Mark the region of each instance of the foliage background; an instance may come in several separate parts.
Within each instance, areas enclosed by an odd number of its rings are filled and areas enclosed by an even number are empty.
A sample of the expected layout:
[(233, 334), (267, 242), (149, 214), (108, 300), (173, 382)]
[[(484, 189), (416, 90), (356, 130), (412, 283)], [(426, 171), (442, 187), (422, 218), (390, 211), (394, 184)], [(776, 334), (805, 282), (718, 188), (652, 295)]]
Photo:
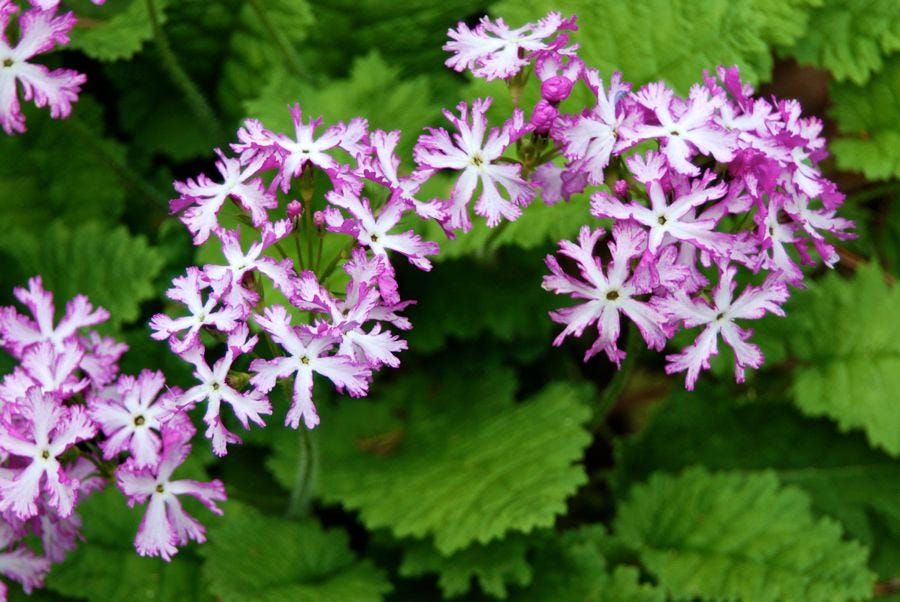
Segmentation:
[[(172, 181), (212, 169), (212, 147), (224, 145), (243, 116), (260, 117), (272, 130), (287, 127), (289, 102), (334, 121), (362, 114), (380, 128), (403, 128), (406, 159), (420, 127), (440, 122), (440, 108), (485, 93), (505, 98), (504, 85), (469, 81), (443, 68), (446, 29), (487, 13), (517, 25), (555, 9), (579, 15), (581, 56), (604, 73), (617, 69), (637, 85), (664, 78), (683, 92), (707, 69), (734, 63), (766, 94), (800, 98), (807, 113), (825, 117), (833, 155), (825, 169), (849, 197), (844, 213), (857, 221), (860, 237), (841, 248), (844, 261), (790, 301), (787, 319), (765, 318), (756, 330), (769, 359), (743, 386), (733, 385), (725, 356), (693, 395), (663, 374), (661, 356), (645, 355), (616, 400), (604, 393), (614, 372), (601, 358), (582, 366), (580, 342), (551, 348), (554, 328), (546, 314), (558, 301), (540, 289), (544, 255), (589, 217), (584, 196), (550, 209), (538, 202), (497, 238), (480, 224), (469, 236), (446, 242), (433, 273), (402, 272), (403, 297), (419, 299), (410, 316), (415, 326), (401, 369), (380, 379), (368, 400), (335, 399), (320, 403), (314, 514), (300, 523), (282, 518), (300, 458), (297, 434), (274, 424), (217, 462), (199, 442), (194, 470), (225, 480), (231, 498), (223, 519), (210, 519), (209, 543), (182, 551), (171, 564), (138, 557), (130, 545), (139, 518), (113, 490), (83, 504), (85, 542), (52, 575), (36, 599), (143, 600), (299, 600), (349, 602), (459, 598), (475, 600), (797, 600), (892, 599), (900, 578), (900, 317), (894, 277), (900, 260), (900, 11), (893, 0), (704, 0), (482, 2), (411, 0), (155, 0), (171, 50), (214, 106), (221, 128), (196, 120), (165, 70), (144, 0), (113, 0), (102, 8), (76, 0), (66, 4), (81, 17), (70, 47), (50, 60), (86, 72), (90, 80), (71, 120), (53, 123), (42, 111), (29, 112), (27, 135), (0, 138), (1, 302), (9, 305), (11, 288), (37, 272), (60, 299), (82, 291), (114, 316), (108, 328), (131, 345), (122, 369), (163, 368), (174, 385), (189, 383), (186, 367), (148, 337), (147, 318), (161, 309), (169, 280), (194, 261), (194, 250), (182, 225), (166, 215)], [(603, 400), (616, 402), (608, 417), (596, 413)]]

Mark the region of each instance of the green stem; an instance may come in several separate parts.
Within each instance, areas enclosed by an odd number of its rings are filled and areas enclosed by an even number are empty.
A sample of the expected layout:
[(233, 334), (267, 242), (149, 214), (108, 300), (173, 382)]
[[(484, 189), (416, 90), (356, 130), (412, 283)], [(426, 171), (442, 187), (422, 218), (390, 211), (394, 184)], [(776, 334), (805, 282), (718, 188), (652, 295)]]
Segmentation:
[(485, 241), (482, 251), (482, 256), (488, 256), (502, 235), (512, 222), (505, 220), (494, 228), (492, 230)]
[(625, 346), (626, 356), (620, 368), (604, 390), (595, 409), (591, 424), (591, 431), (594, 432), (602, 428), (608, 415), (614, 407), (629, 380), (640, 351), (641, 336), (633, 324), (628, 327)]
[(291, 519), (298, 519), (307, 515), (310, 508), (313, 490), (313, 486), (316, 476), (318, 460), (316, 447), (311, 431), (301, 424), (299, 429), (299, 454), (295, 471), (295, 477), (286, 512), (286, 516)]
[(101, 161), (114, 171), (123, 184), (142, 196), (147, 201), (164, 205), (168, 203), (168, 198), (154, 186), (128, 165), (118, 156), (110, 151), (94, 132), (81, 121), (75, 117), (71, 117), (63, 122)]
[(272, 20), (261, 0), (249, 0), (251, 6), (257, 15), (263, 27), (277, 46), (279, 50), (284, 56), (288, 65), (295, 76), (302, 78), (306, 77), (306, 71), (303, 67), (301, 59), (283, 32)]
[(155, 43), (164, 67), (168, 73), (172, 81), (180, 90), (189, 108), (216, 142), (225, 141), (226, 137), (224, 130), (212, 107), (183, 68), (172, 50), (167, 37), (161, 26), (158, 11), (154, 0), (145, 0)]

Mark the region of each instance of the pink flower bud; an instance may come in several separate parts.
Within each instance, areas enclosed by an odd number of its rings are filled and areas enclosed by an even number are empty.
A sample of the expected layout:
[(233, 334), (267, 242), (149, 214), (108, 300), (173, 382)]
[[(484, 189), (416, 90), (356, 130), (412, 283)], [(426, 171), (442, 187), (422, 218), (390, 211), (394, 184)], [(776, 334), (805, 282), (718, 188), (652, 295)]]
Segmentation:
[(625, 198), (627, 196), (628, 188), (628, 183), (625, 179), (621, 179), (616, 181), (613, 187), (615, 195), (621, 198)]
[(321, 211), (316, 211), (313, 215), (313, 221), (317, 227), (322, 227), (325, 223), (325, 214)]
[(542, 98), (550, 102), (560, 102), (568, 97), (573, 87), (573, 82), (564, 76), (559, 75), (550, 78), (544, 81), (541, 86), (541, 94)]
[(297, 218), (302, 215), (303, 208), (301, 203), (296, 200), (290, 201), (287, 206), (287, 215), (289, 219), (293, 219)]
[(531, 117), (530, 122), (534, 127), (535, 132), (541, 134), (546, 134), (549, 130), (554, 120), (559, 114), (558, 109), (546, 100), (540, 100), (537, 104)]

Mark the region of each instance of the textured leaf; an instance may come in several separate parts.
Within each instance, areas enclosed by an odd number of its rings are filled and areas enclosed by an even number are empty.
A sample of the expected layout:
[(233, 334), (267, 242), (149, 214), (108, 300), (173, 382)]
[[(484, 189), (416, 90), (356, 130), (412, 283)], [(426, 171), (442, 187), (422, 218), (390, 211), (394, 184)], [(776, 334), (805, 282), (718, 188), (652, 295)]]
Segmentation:
[(191, 549), (183, 550), (169, 563), (157, 558), (139, 557), (132, 544), (143, 511), (129, 509), (125, 498), (113, 486), (79, 503), (78, 512), (83, 516), (83, 532), (85, 540), (63, 563), (54, 567), (47, 580), (47, 587), (56, 592), (93, 602), (110, 602), (212, 600), (198, 578), (200, 566), (199, 559), (194, 556)]
[(833, 85), (831, 95), (834, 104), (831, 113), (845, 137), (834, 140), (830, 146), (841, 169), (861, 171), (869, 180), (880, 180), (900, 177), (900, 104), (897, 99), (900, 95), (900, 53), (888, 60), (882, 71), (877, 74), (863, 87), (848, 83)]
[(278, 131), (294, 131), (288, 107), (299, 101), (306, 119), (323, 115), (328, 123), (360, 116), (367, 118), (371, 128), (380, 128), (385, 130), (402, 129), (404, 133), (397, 151), (403, 161), (409, 161), (416, 136), (423, 127), (436, 121), (440, 114), (439, 107), (433, 100), (428, 78), (421, 76), (408, 79), (402, 78), (398, 69), (388, 63), (375, 52), (355, 60), (348, 78), (314, 86), (283, 71), (278, 71), (255, 99), (244, 104), (247, 114), (260, 119), (268, 128)]
[(602, 525), (594, 525), (546, 538), (537, 549), (534, 558), (534, 581), (528, 589), (514, 592), (512, 599), (524, 602), (548, 602), (556, 600), (602, 602), (663, 602), (665, 596), (661, 590), (650, 585), (639, 583), (639, 571), (632, 567), (618, 566), (610, 573), (604, 558), (604, 544), (609, 537)]
[[(139, 316), (139, 304), (157, 293), (152, 285), (163, 264), (160, 253), (148, 244), (144, 237), (131, 235), (122, 225), (110, 230), (96, 223), (87, 223), (76, 228), (69, 228), (58, 222), (39, 235), (22, 234), (8, 250), (21, 264), (20, 269), (28, 275), (42, 274), (45, 288), (54, 292), (59, 308), (67, 300), (80, 293), (87, 295), (93, 304), (102, 306), (110, 312), (109, 328), (136, 320)], [(5, 238), (0, 245), (5, 246), (10, 240)]]
[(897, 410), (896, 394), (900, 389), (900, 316), (896, 309), (900, 303), (900, 289), (886, 284), (884, 275), (878, 267), (870, 265), (859, 269), (852, 280), (845, 280), (832, 273), (806, 291), (797, 294), (788, 307), (791, 328), (786, 334), (790, 355), (799, 361), (793, 372), (793, 391), (796, 404), (805, 413), (812, 416), (827, 416), (837, 421), (842, 430), (863, 428), (872, 445), (880, 447), (895, 456), (900, 454), (900, 414)]
[(866, 569), (866, 548), (855, 542), (842, 541), (840, 524), (827, 518), (813, 520), (807, 495), (795, 487), (782, 488), (773, 472), (748, 475), (722, 473), (713, 474), (695, 467), (679, 475), (656, 474), (645, 484), (634, 486), (628, 501), (620, 507), (615, 520), (615, 530), (625, 543), (635, 548), (643, 564), (672, 596), (725, 600), (742, 599), (762, 602), (780, 600), (802, 600), (806, 602), (865, 599), (871, 594), (875, 576)]
[(413, 577), (434, 573), (439, 575), (438, 584), (445, 597), (452, 598), (467, 594), (472, 589), (472, 579), (476, 580), (483, 592), (497, 598), (506, 599), (508, 595), (508, 585), (528, 586), (532, 579), (532, 570), (526, 558), (530, 542), (528, 537), (514, 533), (502, 539), (485, 544), (476, 543), (449, 556), (442, 556), (429, 541), (414, 542), (406, 547), (399, 570), (400, 576)]
[(646, 429), (632, 439), (618, 440), (616, 447), (616, 470), (613, 482), (617, 495), (624, 496), (631, 484), (645, 479), (654, 471), (676, 472), (693, 464), (701, 464), (713, 470), (774, 471), (781, 482), (798, 486), (810, 494), (813, 511), (839, 519), (849, 535), (873, 549), (872, 566), (886, 577), (896, 577), (899, 565), (892, 562), (900, 550), (900, 462), (869, 448), (862, 434), (840, 435), (829, 421), (806, 419), (789, 405), (781, 403), (761, 403), (739, 406), (725, 394), (702, 388), (695, 393), (678, 393), (657, 409)]
[(199, 551), (205, 559), (203, 573), (217, 599), (226, 602), (256, 601), (265, 602), (378, 602), (393, 588), (384, 574), (368, 560), (359, 561), (350, 549), (348, 535), (337, 529), (326, 530), (313, 520), (298, 522), (263, 515), (253, 508), (232, 503), (228, 505), (224, 519), (209, 531), (208, 541)]
[(885, 56), (900, 49), (900, 14), (895, 0), (826, 0), (823, 5), (811, 11), (810, 20), (806, 33), (789, 52), (799, 61), (828, 69), (837, 81), (849, 80), (860, 85), (866, 83), (871, 75), (882, 69)]
[(579, 31), (572, 38), (581, 45), (579, 56), (605, 74), (621, 69), (625, 80), (641, 84), (663, 78), (685, 92), (692, 83), (700, 81), (704, 69), (712, 70), (719, 64), (738, 64), (744, 77), (753, 82), (767, 80), (771, 74), (772, 62), (769, 43), (785, 44), (803, 32), (803, 7), (815, 3), (802, 0), (783, 4), (765, 0), (708, 0), (699, 10), (696, 3), (688, 0), (654, 0), (647, 2), (619, 2), (615, 0), (567, 0), (560, 2), (542, 0), (536, 3), (499, 2), (492, 11), (514, 26), (540, 18), (551, 9), (578, 15)]
[[(103, 61), (114, 61), (130, 58), (140, 51), (144, 43), (154, 37), (145, 0), (130, 0), (130, 2), (120, 2), (99, 8), (91, 6), (86, 2), (78, 10), (79, 20), (71, 35), (71, 47), (78, 49), (92, 58)], [(155, 0), (160, 22), (165, 23), (165, 6), (168, 0)]]
[[(371, 401), (344, 401), (336, 412), (320, 407), (322, 419), (319, 436), (322, 443), (319, 493), (326, 502), (340, 502), (348, 509), (359, 511), (362, 522), (370, 529), (388, 527), (396, 537), (433, 537), (437, 550), (446, 556), (475, 542), (487, 543), (511, 531), (526, 531), (552, 525), (555, 516), (565, 511), (565, 501), (586, 479), (583, 468), (577, 463), (590, 438), (582, 426), (590, 412), (586, 404), (592, 390), (584, 385), (554, 383), (520, 405), (513, 402), (515, 381), (509, 370), (456, 366), (434, 377), (410, 372)], [(276, 444), (276, 454), (268, 464), (285, 487), (292, 483), (298, 450), (295, 433)]]

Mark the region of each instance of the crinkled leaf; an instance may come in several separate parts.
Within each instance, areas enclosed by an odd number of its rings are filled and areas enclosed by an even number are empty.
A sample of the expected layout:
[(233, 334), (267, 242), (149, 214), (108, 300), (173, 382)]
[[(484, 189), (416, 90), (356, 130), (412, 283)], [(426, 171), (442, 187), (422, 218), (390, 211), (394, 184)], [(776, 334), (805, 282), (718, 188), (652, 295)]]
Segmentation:
[(532, 581), (532, 569), (526, 557), (531, 541), (527, 536), (514, 533), (502, 539), (485, 544), (475, 543), (448, 556), (441, 555), (428, 540), (412, 542), (405, 547), (402, 563), (399, 568), (399, 575), (406, 577), (415, 577), (433, 573), (438, 574), (438, 584), (445, 597), (452, 598), (467, 594), (472, 588), (473, 580), (477, 582), (483, 592), (496, 598), (507, 599), (509, 585), (526, 586)]
[(813, 416), (826, 416), (836, 421), (842, 430), (863, 429), (872, 445), (882, 448), (892, 455), (900, 455), (900, 414), (897, 410), (896, 395), (900, 388), (900, 314), (896, 311), (900, 300), (900, 289), (885, 282), (885, 275), (877, 266), (869, 265), (860, 268), (852, 279), (844, 279), (836, 274), (830, 274), (807, 290), (796, 294), (788, 307), (790, 326), (784, 333), (790, 354), (797, 362), (793, 370), (793, 391), (795, 402), (804, 413)]
[(609, 537), (602, 525), (589, 525), (581, 528), (545, 538), (536, 549), (533, 560), (534, 579), (529, 589), (514, 591), (512, 598), (518, 602), (543, 602), (555, 600), (563, 600), (601, 602), (663, 602), (665, 598), (663, 591), (648, 584), (639, 583), (639, 571), (633, 567), (617, 566), (610, 572), (604, 557), (605, 545)]
[(836, 139), (829, 145), (841, 169), (861, 171), (869, 180), (880, 180), (900, 177), (900, 105), (897, 101), (900, 96), (900, 53), (887, 61), (882, 71), (873, 76), (866, 86), (858, 86), (851, 83), (836, 84), (832, 86), (832, 115), (837, 122), (843, 137)]
[[(72, 228), (57, 222), (40, 234), (22, 233), (8, 251), (20, 262), (22, 271), (29, 275), (41, 274), (46, 289), (54, 292), (59, 308), (67, 300), (80, 293), (87, 295), (93, 304), (106, 308), (111, 313), (107, 327), (114, 329), (117, 325), (134, 321), (139, 317), (139, 304), (157, 294), (152, 284), (164, 264), (159, 251), (149, 245), (144, 237), (131, 235), (124, 226), (110, 228), (91, 222)], [(5, 246), (7, 238), (0, 245)]]
[(139, 556), (132, 545), (144, 508), (128, 509), (126, 500), (116, 488), (110, 487), (79, 504), (77, 511), (83, 518), (83, 532), (85, 539), (67, 558), (63, 563), (54, 567), (47, 580), (47, 587), (56, 592), (93, 602), (111, 602), (212, 600), (199, 578), (200, 562), (191, 549), (182, 550), (169, 564), (158, 558), (148, 558)]
[[(140, 51), (144, 43), (154, 36), (145, 0), (129, 0), (131, 1), (111, 3), (101, 8), (91, 6), (86, 1), (78, 9), (78, 22), (71, 34), (71, 47), (81, 50), (90, 57), (102, 61), (114, 61), (130, 58)], [(154, 0), (160, 24), (165, 22), (165, 7), (169, 0)]]
[(865, 84), (871, 75), (881, 70), (884, 64), (884, 57), (900, 49), (900, 13), (895, 0), (825, 0), (822, 6), (812, 10), (806, 34), (790, 49), (790, 53), (799, 61), (828, 69), (837, 81), (849, 80), (860, 85)]
[[(592, 389), (584, 385), (553, 383), (523, 403), (513, 403), (515, 380), (507, 369), (455, 367), (437, 377), (407, 372), (401, 380), (366, 401), (343, 400), (337, 411), (320, 408), (322, 418), (319, 436), (322, 445), (318, 492), (326, 502), (338, 502), (348, 509), (359, 511), (361, 520), (370, 529), (388, 527), (396, 537), (433, 537), (437, 549), (445, 556), (476, 542), (487, 543), (511, 531), (524, 531), (552, 525), (555, 516), (565, 511), (565, 501), (587, 478), (578, 461), (591, 438), (582, 426), (591, 412), (586, 404)], [(293, 480), (298, 451), (295, 434), (276, 443), (276, 452), (269, 465), (280, 482), (289, 487)]]
[[(621, 2), (614, 0), (566, 0), (561, 2), (542, 0), (536, 3), (499, 2), (492, 11), (514, 26), (538, 19), (551, 9), (578, 15), (579, 30), (572, 38), (582, 46), (579, 54), (588, 64), (598, 68), (605, 77), (614, 70), (621, 70), (626, 80), (641, 84), (663, 78), (684, 92), (699, 79), (704, 69), (711, 70), (720, 64), (739, 64), (743, 77), (752, 82), (769, 79), (772, 67), (770, 43), (784, 44), (803, 32), (803, 7), (815, 2), (799, 0), (778, 8), (778, 3), (764, 0), (709, 0), (700, 7), (688, 0), (654, 0), (647, 2)], [(765, 10), (774, 6), (778, 10)]]
[(347, 534), (339, 529), (325, 529), (312, 519), (296, 522), (265, 515), (250, 507), (232, 503), (227, 506), (225, 518), (208, 533), (208, 541), (199, 551), (204, 558), (203, 575), (210, 584), (210, 591), (222, 602), (258, 601), (263, 602), (378, 602), (393, 588), (384, 573), (367, 560), (360, 561), (351, 550)]
[(637, 551), (642, 563), (670, 595), (680, 598), (696, 597), (720, 600), (742, 599), (763, 602), (781, 600), (803, 600), (807, 602), (864, 599), (871, 594), (875, 576), (866, 569), (867, 549), (856, 542), (842, 540), (840, 524), (827, 518), (815, 520), (810, 510), (808, 496), (798, 488), (781, 486), (774, 473), (766, 472), (750, 475), (727, 473), (712, 474), (701, 468), (692, 468), (679, 475), (655, 474), (645, 483), (632, 488), (629, 500), (620, 506), (614, 523), (617, 535)]
[(677, 393), (657, 409), (646, 429), (633, 438), (617, 441), (614, 488), (622, 497), (632, 484), (645, 479), (655, 471), (675, 472), (694, 464), (701, 464), (710, 469), (750, 471), (774, 470), (781, 482), (801, 487), (810, 495), (813, 511), (839, 519), (849, 535), (873, 549), (873, 566), (887, 577), (894, 577), (899, 565), (890, 563), (900, 552), (900, 462), (869, 448), (862, 434), (840, 435), (831, 422), (805, 418), (789, 405), (782, 403), (760, 403), (737, 406), (729, 396), (709, 388), (702, 388), (694, 393)]

